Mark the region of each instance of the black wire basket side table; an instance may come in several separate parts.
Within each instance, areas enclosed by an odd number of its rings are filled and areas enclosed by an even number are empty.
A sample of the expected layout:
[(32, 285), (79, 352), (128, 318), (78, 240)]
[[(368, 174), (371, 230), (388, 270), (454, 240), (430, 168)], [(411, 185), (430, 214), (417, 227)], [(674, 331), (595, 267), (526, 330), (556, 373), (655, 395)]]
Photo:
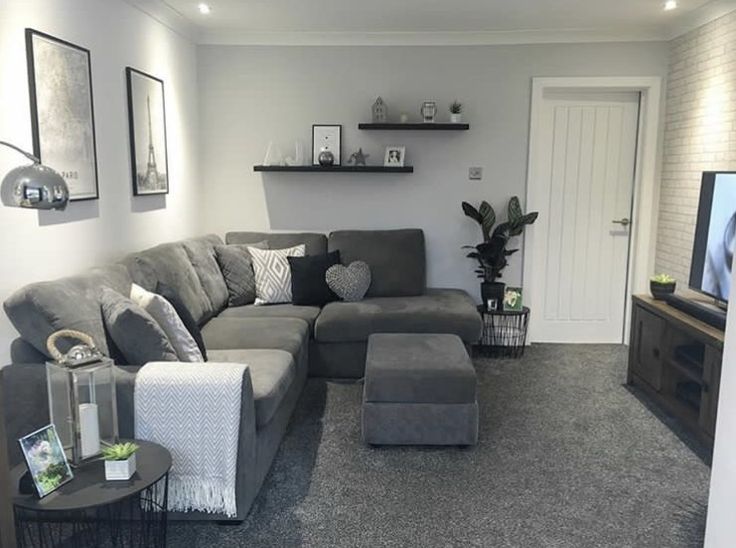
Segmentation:
[(476, 347), (476, 351), (480, 356), (499, 358), (519, 358), (523, 356), (526, 344), (530, 309), (525, 307), (518, 311), (500, 310), (486, 310), (482, 305), (477, 307), (483, 321), (483, 328), (480, 342)]
[[(43, 499), (39, 499), (34, 495), (15, 494), (14, 503), (17, 543), (19, 548), (76, 547), (165, 547), (167, 534), (168, 483), (171, 457), (167, 450), (153, 443), (136, 441), (140, 446), (137, 456), (137, 472), (129, 481), (106, 481), (104, 477), (104, 463), (100, 461), (89, 463), (75, 470), (74, 479)], [(13, 478), (19, 478), (25, 470), (25, 464), (13, 470)]]

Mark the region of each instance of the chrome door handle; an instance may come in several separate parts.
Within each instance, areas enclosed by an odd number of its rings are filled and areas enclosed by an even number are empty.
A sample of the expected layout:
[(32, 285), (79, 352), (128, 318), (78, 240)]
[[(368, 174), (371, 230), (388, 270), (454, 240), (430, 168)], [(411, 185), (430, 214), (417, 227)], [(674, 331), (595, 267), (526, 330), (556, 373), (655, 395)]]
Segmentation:
[(623, 218), (619, 220), (613, 220), (612, 223), (619, 224), (625, 227), (632, 223), (631, 222), (628, 218)]

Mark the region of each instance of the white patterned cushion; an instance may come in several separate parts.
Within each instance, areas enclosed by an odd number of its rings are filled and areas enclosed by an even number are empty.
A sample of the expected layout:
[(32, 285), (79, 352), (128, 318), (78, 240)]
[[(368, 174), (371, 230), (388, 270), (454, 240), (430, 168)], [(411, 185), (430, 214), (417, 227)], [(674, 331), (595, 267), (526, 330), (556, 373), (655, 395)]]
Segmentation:
[(205, 362), (204, 358), (196, 342), (185, 326), (172, 304), (162, 296), (148, 291), (135, 284), (131, 285), (130, 299), (150, 314), (167, 336), (180, 361), (189, 362)]
[(266, 304), (287, 303), (292, 301), (291, 282), (291, 271), (287, 256), (303, 257), (305, 253), (305, 245), (301, 244), (290, 248), (277, 250), (265, 250), (252, 247), (248, 247), (252, 260), (255, 274), (256, 290), (256, 305)]

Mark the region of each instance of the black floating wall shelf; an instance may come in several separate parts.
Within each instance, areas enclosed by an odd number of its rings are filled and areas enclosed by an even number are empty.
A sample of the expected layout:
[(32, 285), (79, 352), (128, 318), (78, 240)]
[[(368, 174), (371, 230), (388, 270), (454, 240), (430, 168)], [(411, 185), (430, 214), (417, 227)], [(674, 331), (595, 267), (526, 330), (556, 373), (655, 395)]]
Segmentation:
[(257, 165), (253, 167), (255, 172), (313, 172), (326, 173), (330, 172), (335, 173), (413, 173), (414, 169), (413, 166), (353, 166), (355, 165), (337, 166), (304, 165), (298, 166), (273, 166)]
[(460, 131), (469, 129), (470, 125), (466, 123), (438, 123), (359, 123), (358, 128), (361, 130), (416, 130), (439, 131)]

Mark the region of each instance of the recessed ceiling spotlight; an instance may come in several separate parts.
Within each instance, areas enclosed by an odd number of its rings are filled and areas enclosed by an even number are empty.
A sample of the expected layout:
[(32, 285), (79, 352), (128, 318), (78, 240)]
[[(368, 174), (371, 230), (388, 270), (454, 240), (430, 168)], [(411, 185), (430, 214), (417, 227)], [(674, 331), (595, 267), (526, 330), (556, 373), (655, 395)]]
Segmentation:
[[(199, 3), (198, 5), (198, 9), (201, 14), (206, 15), (210, 14), (211, 12), (211, 8), (209, 4), (203, 3)], [(673, 0), (668, 0), (671, 1), (675, 1)]]
[(664, 9), (665, 11), (669, 11), (673, 10), (677, 8), (677, 1), (675, 0), (667, 0), (664, 5)]

